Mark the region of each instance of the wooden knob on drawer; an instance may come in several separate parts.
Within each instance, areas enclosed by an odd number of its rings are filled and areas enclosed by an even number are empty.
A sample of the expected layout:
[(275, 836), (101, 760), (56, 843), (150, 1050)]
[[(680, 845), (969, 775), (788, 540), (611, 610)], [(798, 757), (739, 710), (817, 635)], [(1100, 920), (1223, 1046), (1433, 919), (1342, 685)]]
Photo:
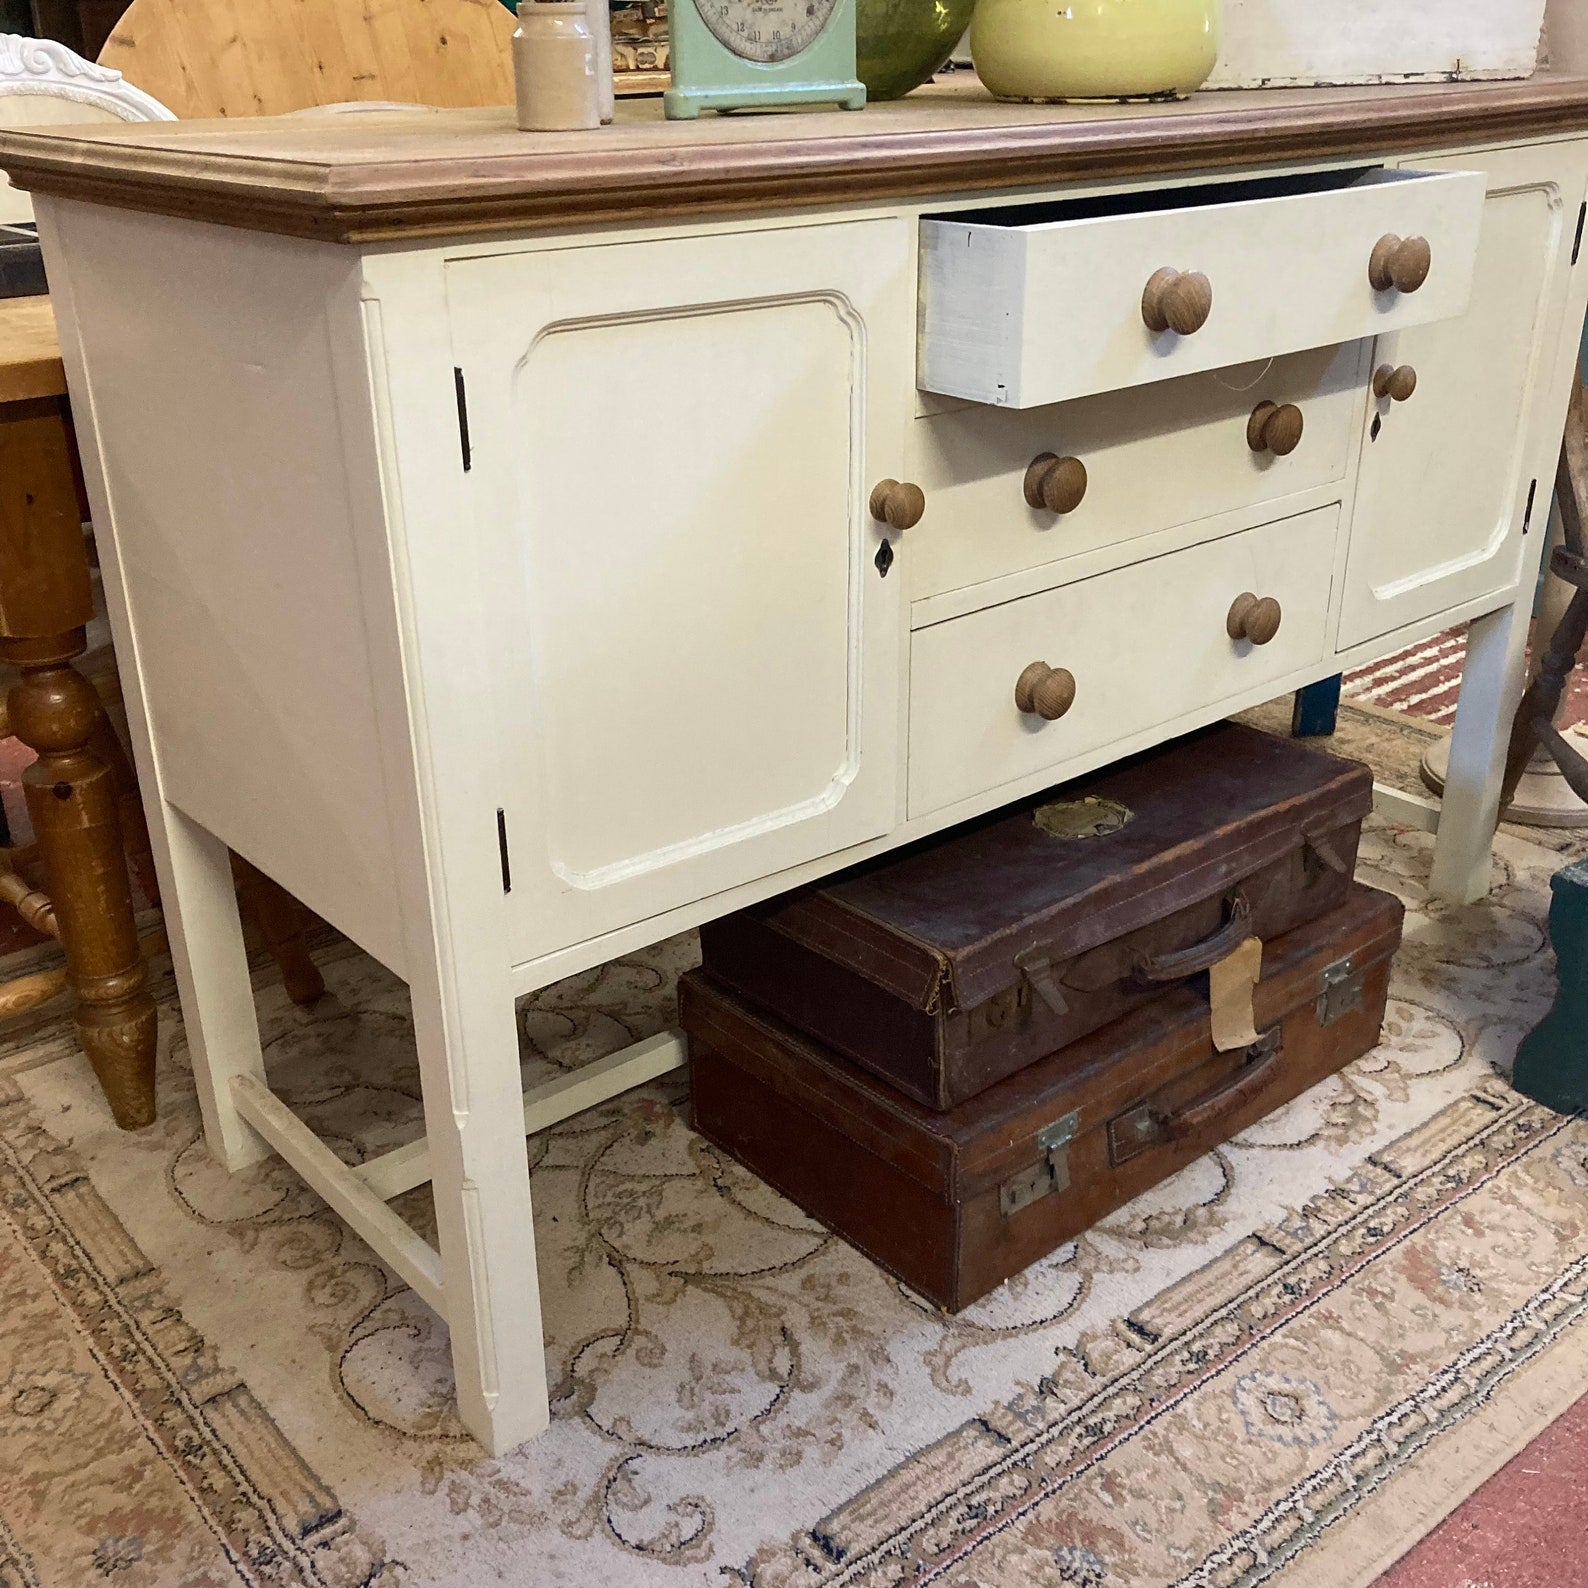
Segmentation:
[(898, 531), (908, 530), (920, 522), (926, 510), (926, 496), (918, 485), (885, 479), (876, 486), (870, 498), (870, 512), (874, 519)]
[(1079, 507), (1087, 492), (1088, 476), (1084, 464), (1077, 458), (1045, 453), (1033, 460), (1025, 475), (1024, 493), (1028, 506), (1058, 514), (1067, 514)]
[(1379, 367), (1374, 376), (1373, 389), (1375, 396), (1380, 399), (1387, 397), (1396, 402), (1405, 402), (1416, 392), (1418, 381), (1417, 371), (1409, 364), (1396, 367), (1386, 364)]
[(1173, 331), (1182, 336), (1189, 336), (1201, 330), (1210, 318), (1214, 299), (1213, 287), (1208, 277), (1198, 272), (1179, 272), (1169, 267), (1156, 272), (1147, 283), (1142, 300), (1142, 314), (1147, 327), (1155, 333)]
[(1431, 269), (1431, 247), (1426, 239), (1418, 237), (1404, 239), (1389, 233), (1376, 244), (1369, 261), (1369, 280), (1374, 289), (1380, 292), (1395, 290), (1408, 294), (1417, 292), (1427, 279)]
[(1281, 626), (1282, 610), (1278, 601), (1270, 597), (1260, 598), (1248, 591), (1236, 598), (1229, 611), (1227, 619), (1227, 633), (1233, 641), (1246, 640), (1256, 646), (1266, 645), (1275, 638)]
[(1298, 447), (1304, 432), (1304, 417), (1301, 410), (1293, 404), (1278, 405), (1266, 400), (1254, 410), (1248, 422), (1247, 438), (1250, 449), (1257, 453), (1269, 452), (1280, 457), (1288, 456)]
[(1015, 690), (1015, 704), (1023, 714), (1034, 715), (1048, 721), (1057, 721), (1069, 711), (1076, 697), (1076, 680), (1067, 669), (1053, 668), (1042, 662), (1035, 662), (1026, 668), (1019, 677)]

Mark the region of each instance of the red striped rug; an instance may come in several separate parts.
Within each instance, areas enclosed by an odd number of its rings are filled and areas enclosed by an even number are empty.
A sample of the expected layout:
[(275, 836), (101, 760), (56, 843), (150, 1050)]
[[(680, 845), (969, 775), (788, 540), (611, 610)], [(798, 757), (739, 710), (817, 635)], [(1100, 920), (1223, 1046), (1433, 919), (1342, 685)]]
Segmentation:
[[(1397, 711), (1449, 727), (1454, 721), (1466, 648), (1466, 631), (1465, 624), (1397, 653), (1377, 663), (1345, 675), (1343, 694), (1346, 699)], [(1564, 726), (1588, 722), (1588, 670), (1580, 668), (1571, 681)]]

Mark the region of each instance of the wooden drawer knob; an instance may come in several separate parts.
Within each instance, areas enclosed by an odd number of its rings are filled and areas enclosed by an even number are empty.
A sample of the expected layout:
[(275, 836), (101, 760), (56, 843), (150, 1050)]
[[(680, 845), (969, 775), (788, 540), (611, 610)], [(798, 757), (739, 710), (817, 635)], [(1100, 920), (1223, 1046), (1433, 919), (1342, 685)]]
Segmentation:
[(1256, 646), (1266, 645), (1275, 638), (1281, 626), (1282, 610), (1278, 601), (1270, 597), (1260, 598), (1248, 591), (1236, 598), (1229, 611), (1227, 619), (1227, 633), (1233, 641), (1246, 640)]
[(1023, 714), (1034, 715), (1048, 721), (1057, 721), (1069, 711), (1076, 697), (1076, 680), (1067, 669), (1053, 668), (1042, 662), (1035, 662), (1026, 668), (1019, 677), (1015, 690), (1015, 704)]
[(1173, 331), (1182, 336), (1193, 335), (1206, 325), (1213, 307), (1213, 287), (1208, 277), (1198, 272), (1179, 272), (1169, 267), (1156, 272), (1147, 283), (1142, 300), (1142, 314), (1147, 327), (1155, 333)]
[(1024, 497), (1031, 507), (1057, 514), (1067, 514), (1079, 507), (1085, 496), (1088, 486), (1088, 476), (1084, 464), (1077, 458), (1045, 453), (1034, 459), (1026, 472), (1024, 483)]
[(919, 486), (886, 478), (876, 486), (870, 498), (870, 512), (874, 519), (898, 531), (908, 530), (920, 522), (926, 510), (926, 496)]
[(1248, 422), (1247, 438), (1250, 449), (1257, 453), (1269, 452), (1280, 457), (1288, 456), (1298, 447), (1304, 432), (1304, 417), (1299, 407), (1291, 404), (1279, 405), (1266, 400), (1254, 410)]
[(1396, 402), (1405, 402), (1415, 393), (1418, 382), (1417, 372), (1410, 364), (1396, 367), (1386, 364), (1379, 367), (1374, 376), (1373, 389), (1375, 396), (1380, 399), (1387, 397)]
[(1417, 292), (1427, 279), (1431, 268), (1431, 249), (1427, 240), (1421, 237), (1403, 238), (1390, 234), (1381, 238), (1373, 250), (1369, 265), (1369, 280), (1374, 289), (1380, 292), (1395, 290), (1408, 294)]

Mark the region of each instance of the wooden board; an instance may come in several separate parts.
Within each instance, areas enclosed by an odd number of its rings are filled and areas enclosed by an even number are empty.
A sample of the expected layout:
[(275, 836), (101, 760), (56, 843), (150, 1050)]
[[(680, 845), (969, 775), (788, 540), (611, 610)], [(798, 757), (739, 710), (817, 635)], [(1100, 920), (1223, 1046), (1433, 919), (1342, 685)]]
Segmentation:
[(66, 385), (53, 311), (47, 296), (0, 300), (0, 404), (65, 395)]
[(1520, 84), (1458, 84), (1206, 94), (1175, 105), (1023, 106), (996, 102), (977, 84), (937, 83), (902, 101), (852, 113), (820, 111), (666, 123), (658, 102), (625, 100), (613, 127), (578, 133), (522, 134), (507, 107), (451, 111), (429, 117), (366, 115), (0, 133), (0, 163), (18, 185), (40, 192), (258, 230), (344, 242), (756, 210), (776, 211), (829, 203), (869, 203), (935, 192), (985, 191), (1204, 168), (1403, 152), (1588, 131), (1588, 76), (1546, 74)]
[(1545, 0), (1337, 0), (1322, 6), (1315, 0), (1225, 0), (1223, 44), (1209, 86), (1224, 88), (1330, 83), (1345, 84), (1446, 80), (1517, 79), (1531, 75), (1537, 64)]
[(512, 104), (514, 93), (511, 45), (514, 17), (496, 0), (280, 0), (133, 0), (99, 57), (183, 118), (248, 117), (366, 99), (458, 107)]

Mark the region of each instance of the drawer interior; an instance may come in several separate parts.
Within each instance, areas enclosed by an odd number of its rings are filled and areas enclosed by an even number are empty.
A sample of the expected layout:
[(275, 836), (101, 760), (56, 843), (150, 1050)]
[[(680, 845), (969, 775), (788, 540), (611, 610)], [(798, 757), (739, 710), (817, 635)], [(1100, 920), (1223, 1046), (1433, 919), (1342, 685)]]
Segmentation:
[(1193, 185), (1181, 185), (1146, 191), (1113, 192), (1068, 198), (937, 213), (921, 218), (999, 228), (1031, 228), (1114, 217), (1197, 210), (1344, 190), (1400, 180), (1417, 174), (1378, 166), (1370, 166)]

